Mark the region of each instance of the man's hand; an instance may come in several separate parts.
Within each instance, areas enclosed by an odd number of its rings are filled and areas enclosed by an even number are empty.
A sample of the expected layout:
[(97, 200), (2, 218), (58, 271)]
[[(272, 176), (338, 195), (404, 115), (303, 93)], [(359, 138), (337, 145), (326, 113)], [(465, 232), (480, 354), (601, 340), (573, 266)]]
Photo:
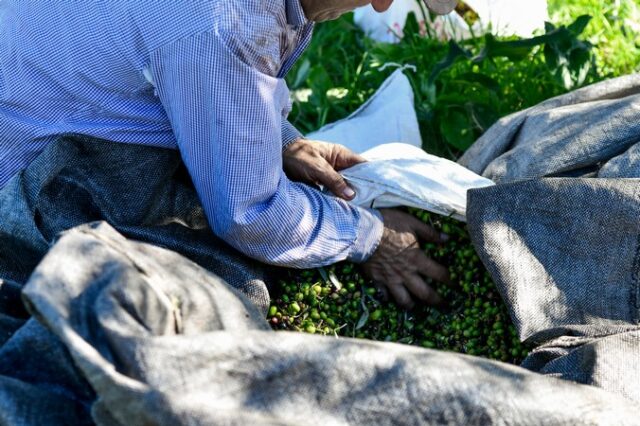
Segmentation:
[(363, 270), (373, 281), (377, 288), (386, 296), (389, 291), (399, 306), (408, 309), (414, 308), (414, 298), (430, 305), (437, 305), (443, 302), (435, 290), (425, 283), (424, 278), (429, 278), (445, 283), (449, 283), (449, 275), (446, 268), (427, 257), (420, 248), (418, 239), (428, 242), (439, 243), (445, 242), (448, 238), (409, 214), (396, 210), (386, 209), (381, 211), (385, 226), (382, 239), (377, 250), (368, 261), (363, 264)]
[(342, 145), (303, 139), (298, 139), (286, 148), (283, 154), (283, 163), (284, 171), (291, 180), (298, 181), (313, 185), (322, 185), (328, 188), (337, 196), (349, 201), (355, 197), (355, 193), (347, 184), (338, 171), (366, 161), (364, 158), (354, 153)]

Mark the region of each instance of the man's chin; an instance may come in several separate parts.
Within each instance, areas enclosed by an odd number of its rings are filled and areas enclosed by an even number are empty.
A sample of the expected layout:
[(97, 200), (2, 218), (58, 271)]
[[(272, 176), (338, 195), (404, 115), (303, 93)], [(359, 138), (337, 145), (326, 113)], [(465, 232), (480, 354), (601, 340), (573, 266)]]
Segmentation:
[(380, 13), (387, 11), (390, 7), (394, 0), (380, 0), (378, 1), (372, 1), (371, 5), (374, 9), (375, 10)]
[(347, 12), (328, 12), (326, 13), (320, 14), (313, 18), (312, 20), (315, 22), (322, 22), (329, 21), (337, 19), (341, 16)]

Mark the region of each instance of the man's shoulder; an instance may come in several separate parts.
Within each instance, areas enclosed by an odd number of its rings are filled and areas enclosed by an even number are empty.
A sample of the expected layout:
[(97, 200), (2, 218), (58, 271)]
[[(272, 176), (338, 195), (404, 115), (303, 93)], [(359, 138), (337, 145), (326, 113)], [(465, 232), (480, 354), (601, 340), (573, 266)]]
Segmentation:
[(286, 42), (287, 22), (287, 16), (285, 0), (242, 0), (238, 2), (231, 0), (222, 0), (223, 7), (221, 13), (216, 22), (216, 33), (234, 54), (248, 65), (265, 74), (275, 76), (280, 68), (282, 51)]
[(130, 34), (136, 40), (139, 48), (149, 51), (153, 51), (181, 39), (206, 31), (211, 31), (216, 25), (216, 20), (221, 14), (218, 2), (214, 0), (182, 1), (154, 1), (126, 0), (107, 3), (107, 19), (113, 20), (115, 25), (123, 36)]
[(145, 45), (148, 50), (154, 50), (176, 41), (205, 32), (211, 32), (238, 39), (269, 38), (280, 32), (282, 26), (286, 23), (285, 0), (201, 0), (184, 2), (180, 1), (151, 1), (129, 0), (111, 3), (110, 8), (118, 19), (123, 19), (124, 24), (130, 26), (129, 30), (136, 31), (145, 41)]

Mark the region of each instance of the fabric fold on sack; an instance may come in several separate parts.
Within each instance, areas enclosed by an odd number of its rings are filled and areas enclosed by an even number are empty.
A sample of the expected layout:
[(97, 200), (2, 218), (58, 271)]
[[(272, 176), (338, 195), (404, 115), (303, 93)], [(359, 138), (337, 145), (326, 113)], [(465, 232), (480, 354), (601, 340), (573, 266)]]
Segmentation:
[(469, 230), (478, 254), (491, 273), (510, 311), (521, 338), (539, 345), (522, 364), (540, 373), (598, 386), (640, 403), (640, 368), (635, 360), (640, 359), (640, 181), (640, 75), (632, 75), (593, 85), (554, 99), (502, 119), (482, 136), (459, 161), (462, 165), (497, 182), (497, 186), (469, 191), (468, 197)]
[(264, 270), (258, 263), (247, 258), (215, 236), (210, 229), (195, 190), (178, 152), (174, 150), (110, 142), (98, 139), (75, 136), (61, 138), (47, 147), (37, 159), (0, 189), (0, 308), (4, 305), (20, 309), (20, 290), (35, 267), (44, 256), (58, 234), (73, 227), (98, 220), (105, 220), (128, 237), (165, 247), (177, 251), (208, 269), (216, 272), (230, 283), (243, 291), (266, 313), (269, 303)]
[(469, 227), (472, 239), (483, 262), (487, 267), (508, 307), (521, 339), (540, 345), (523, 361), (523, 366), (538, 372), (598, 386), (640, 403), (640, 367), (635, 360), (640, 359), (640, 279), (640, 181), (633, 179), (595, 179), (547, 178), (500, 185), (485, 189), (471, 191), (469, 195)]
[(452, 161), (428, 154), (419, 148), (403, 143), (382, 144), (361, 154), (367, 161), (340, 172), (356, 192), (356, 197), (351, 202), (363, 207), (380, 208), (403, 206), (413, 207), (430, 211), (445, 216), (449, 216), (462, 221), (466, 221), (466, 209), (467, 193), (469, 189), (480, 188), (493, 185), (492, 181), (477, 175)]

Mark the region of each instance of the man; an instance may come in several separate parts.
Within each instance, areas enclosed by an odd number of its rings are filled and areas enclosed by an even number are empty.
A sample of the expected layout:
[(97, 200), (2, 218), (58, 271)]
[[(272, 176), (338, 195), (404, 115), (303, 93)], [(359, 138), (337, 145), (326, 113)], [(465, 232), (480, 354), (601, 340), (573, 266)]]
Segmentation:
[[(378, 211), (351, 206), (345, 201), (355, 196), (336, 171), (363, 160), (341, 146), (306, 140), (285, 120), (289, 109), (289, 94), (283, 78), (310, 42), (314, 21), (332, 19), (359, 6), (370, 4), (379, 12), (386, 10), (394, 0), (236, 0), (152, 2), (126, 1), (43, 2), (12, 0), (2, 2), (0, 45), (0, 187), (37, 157), (46, 145), (62, 134), (81, 134), (122, 143), (141, 144), (178, 149), (191, 176), (214, 233), (246, 255), (267, 263), (292, 267), (315, 267), (347, 259), (361, 264), (379, 288), (390, 293), (401, 306), (411, 308), (415, 299), (438, 304), (439, 296), (424, 282), (425, 278), (447, 281), (447, 270), (426, 257), (418, 247), (417, 238), (440, 243), (446, 238), (407, 214), (395, 210)], [(341, 199), (324, 195), (305, 183), (326, 185)]]

